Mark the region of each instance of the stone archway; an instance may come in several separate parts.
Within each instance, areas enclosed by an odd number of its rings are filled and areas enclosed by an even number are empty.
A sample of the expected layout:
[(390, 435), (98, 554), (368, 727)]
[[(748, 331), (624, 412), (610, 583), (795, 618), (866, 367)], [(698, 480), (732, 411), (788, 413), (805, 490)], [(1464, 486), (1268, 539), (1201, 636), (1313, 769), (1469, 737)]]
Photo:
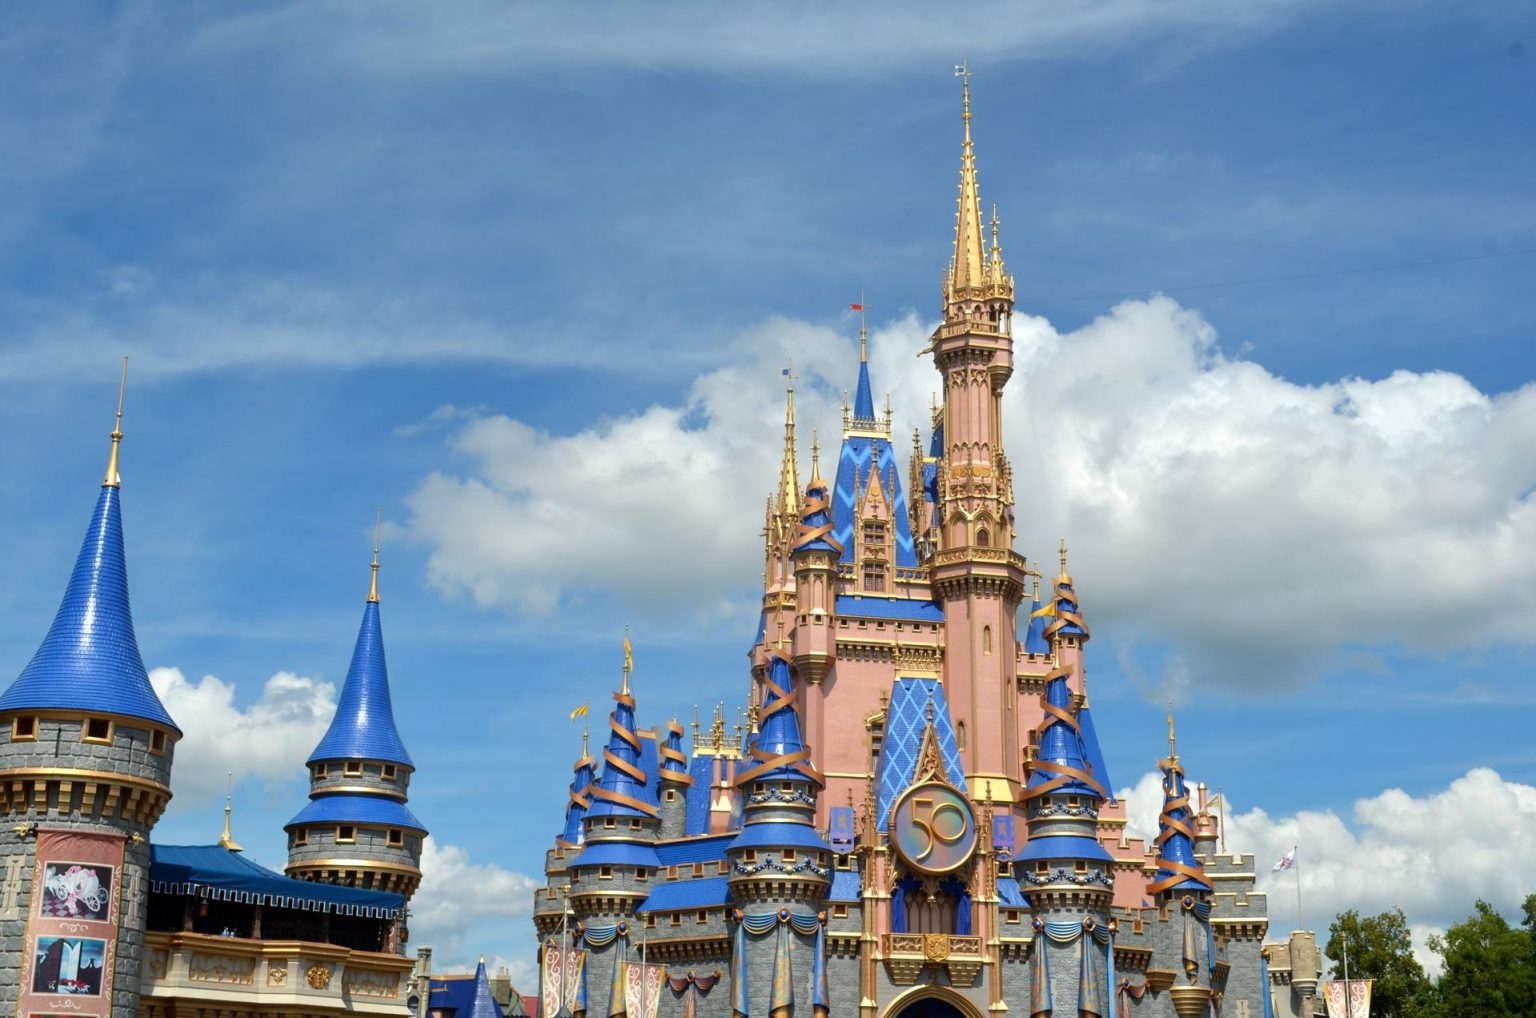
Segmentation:
[(913, 988), (893, 999), (883, 1012), (883, 1018), (985, 1018), (981, 1011), (969, 1000), (949, 987), (931, 984)]

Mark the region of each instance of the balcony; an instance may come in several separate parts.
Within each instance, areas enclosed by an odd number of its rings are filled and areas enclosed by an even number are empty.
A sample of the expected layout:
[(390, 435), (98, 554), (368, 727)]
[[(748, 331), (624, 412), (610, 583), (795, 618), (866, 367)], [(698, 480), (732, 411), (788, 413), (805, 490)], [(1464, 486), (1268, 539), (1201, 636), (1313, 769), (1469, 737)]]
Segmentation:
[(984, 960), (981, 937), (976, 936), (935, 933), (889, 933), (883, 935), (881, 944), (883, 956), (892, 981), (898, 985), (913, 985), (924, 967), (929, 965), (946, 970), (951, 984), (957, 987), (973, 986)]
[(393, 954), (354, 950), (340, 945), (294, 940), (263, 940), (188, 932), (147, 932), (145, 937), (141, 995), (149, 1008), (175, 1001), (208, 1003), (223, 1009), (296, 1013), (326, 1011), (409, 1018), (408, 985), (415, 960)]

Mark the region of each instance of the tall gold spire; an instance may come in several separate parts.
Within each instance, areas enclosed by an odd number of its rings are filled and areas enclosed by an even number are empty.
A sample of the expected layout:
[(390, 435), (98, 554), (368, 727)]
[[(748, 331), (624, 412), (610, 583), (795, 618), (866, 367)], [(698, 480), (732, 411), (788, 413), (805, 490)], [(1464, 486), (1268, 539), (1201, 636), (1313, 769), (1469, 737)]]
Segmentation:
[(963, 108), (962, 117), (964, 130), (954, 254), (951, 269), (951, 292), (957, 295), (960, 290), (982, 287), (985, 283), (984, 238), (972, 138), (968, 64), (964, 62), (955, 68), (955, 74), (962, 79)]
[(628, 697), (630, 693), (630, 677), (633, 667), (632, 648), (630, 638), (630, 627), (626, 623), (623, 647), (624, 657), (622, 672), (622, 695)]
[(1060, 568), (1059, 581), (1071, 580), (1067, 568), (1067, 547), (1063, 536), (1060, 541), (1059, 550)]
[(108, 464), (104, 475), (103, 486), (108, 487), (120, 488), (121, 482), (119, 471), (119, 453), (120, 443), (123, 436), (121, 429), (122, 412), (126, 383), (128, 357), (124, 355), (114, 430), (110, 435), (111, 446)]
[(380, 563), (379, 559), (380, 537), (382, 514), (382, 507), (376, 509), (376, 523), (370, 586), (367, 602), (376, 603), (380, 602), (378, 580)]
[(795, 431), (793, 374), (791, 369), (786, 369), (789, 379), (786, 394), (785, 429), (777, 509), (785, 526), (792, 528), (797, 519), (801, 493), (799, 485), (795, 441)]
[(1174, 762), (1177, 762), (1178, 758), (1176, 747), (1176, 740), (1173, 709), (1171, 701), (1168, 708), (1168, 736), (1170, 749), (1169, 754), (1169, 759)]
[(813, 439), (811, 461), (811, 475), (812, 481), (818, 481), (822, 480), (820, 476), (819, 461), (819, 444), (817, 431), (813, 428)]
[(232, 837), (231, 828), (232, 798), (232, 773), (227, 773), (227, 787), (226, 804), (224, 810), (224, 820), (223, 833), (217, 845), (232, 852), (239, 852), (244, 850)]

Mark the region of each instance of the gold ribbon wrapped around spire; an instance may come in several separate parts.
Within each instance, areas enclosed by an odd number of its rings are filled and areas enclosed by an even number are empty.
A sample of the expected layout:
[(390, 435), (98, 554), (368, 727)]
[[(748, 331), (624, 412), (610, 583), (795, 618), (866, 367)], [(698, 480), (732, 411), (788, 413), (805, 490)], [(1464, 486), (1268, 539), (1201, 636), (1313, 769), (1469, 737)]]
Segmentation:
[[(1164, 849), (1167, 841), (1177, 834), (1185, 836), (1192, 845), (1197, 837), (1187, 818), (1192, 812), (1187, 784), (1184, 780), (1184, 770), (1176, 754), (1172, 709), (1170, 704), (1169, 717), (1170, 756), (1158, 764), (1164, 773), (1162, 784), (1165, 799), (1159, 819), (1161, 829), (1154, 843), (1158, 850), (1157, 867), (1171, 875), (1147, 885), (1147, 894), (1152, 895), (1172, 888), (1187, 879), (1194, 879), (1209, 887), (1209, 879), (1201, 865), (1192, 866), (1164, 856)], [(1186, 816), (1176, 815), (1182, 810)]]
[[(736, 778), (737, 787), (743, 787), (764, 774), (782, 767), (789, 767), (816, 783), (824, 783), (824, 777), (809, 762), (812, 750), (805, 748), (793, 753), (779, 754), (754, 745), (751, 754), (756, 763), (750, 768), (739, 773)], [(794, 710), (795, 697), (793, 692), (773, 682), (771, 667), (762, 680), (767, 701), (761, 711), (761, 716), (765, 721), (781, 710)], [(787, 662), (787, 657), (781, 650), (773, 650), (769, 655)]]
[[(1107, 799), (1109, 794), (1089, 771), (1038, 758), (1032, 764), (1033, 769), (1053, 775), (1047, 781), (1026, 789), (1023, 797), (1027, 800), (1049, 793), (1076, 780), (1097, 791), (1100, 796)], [(1081, 739), (1081, 729), (1077, 717), (1067, 708), (1060, 707), (1049, 702), (1047, 693), (1041, 692), (1040, 702), (1045, 719), (1037, 735), (1042, 745), (1049, 728), (1059, 724), (1069, 727), (1076, 738)], [(1058, 666), (1044, 677), (1044, 687), (1048, 689), (1052, 681), (1061, 678), (1069, 678), (1075, 670), (1070, 666)]]

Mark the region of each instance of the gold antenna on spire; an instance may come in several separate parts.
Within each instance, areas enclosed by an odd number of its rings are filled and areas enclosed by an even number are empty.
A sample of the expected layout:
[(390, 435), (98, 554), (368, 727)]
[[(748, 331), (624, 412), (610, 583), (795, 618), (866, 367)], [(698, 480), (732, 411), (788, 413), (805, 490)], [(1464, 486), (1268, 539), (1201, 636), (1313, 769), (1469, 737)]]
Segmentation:
[(1059, 549), (1060, 567), (1060, 579), (1065, 580), (1070, 579), (1067, 569), (1067, 546), (1063, 537), (1060, 541)]
[(867, 305), (865, 301), (864, 292), (861, 288), (860, 302), (857, 306), (861, 316), (860, 329), (860, 363), (867, 363)]
[(1176, 763), (1178, 759), (1176, 747), (1176, 740), (1173, 707), (1171, 700), (1168, 706), (1168, 735), (1170, 750), (1170, 760)]
[(239, 852), (244, 849), (232, 838), (231, 827), (232, 799), (232, 772), (227, 772), (227, 787), (226, 804), (224, 810), (224, 823), (222, 835), (218, 843), (220, 847), (232, 852)]
[(821, 480), (819, 466), (819, 439), (817, 430), (813, 428), (813, 438), (811, 468), (811, 476), (813, 481), (817, 481)]
[(118, 401), (114, 429), (111, 434), (111, 449), (103, 483), (104, 487), (120, 488), (121, 482), (119, 471), (119, 454), (120, 442), (123, 437), (121, 426), (123, 403), (126, 385), (128, 358), (125, 354), (123, 361)]
[(626, 623), (623, 647), (624, 655), (622, 670), (622, 685), (621, 694), (627, 697), (630, 693), (630, 675), (633, 668), (632, 650), (630, 638), (630, 626)]
[(697, 753), (699, 746), (699, 735), (701, 726), (699, 719), (699, 706), (695, 702), (693, 720), (692, 724), (694, 753)]
[(379, 561), (380, 537), (382, 517), (382, 508), (378, 507), (376, 511), (376, 521), (370, 588), (367, 600), (370, 604), (380, 602), (378, 582), (380, 562)]
[(586, 759), (589, 755), (589, 724), (588, 717), (584, 714), (583, 719), (582, 748), (581, 758)]

